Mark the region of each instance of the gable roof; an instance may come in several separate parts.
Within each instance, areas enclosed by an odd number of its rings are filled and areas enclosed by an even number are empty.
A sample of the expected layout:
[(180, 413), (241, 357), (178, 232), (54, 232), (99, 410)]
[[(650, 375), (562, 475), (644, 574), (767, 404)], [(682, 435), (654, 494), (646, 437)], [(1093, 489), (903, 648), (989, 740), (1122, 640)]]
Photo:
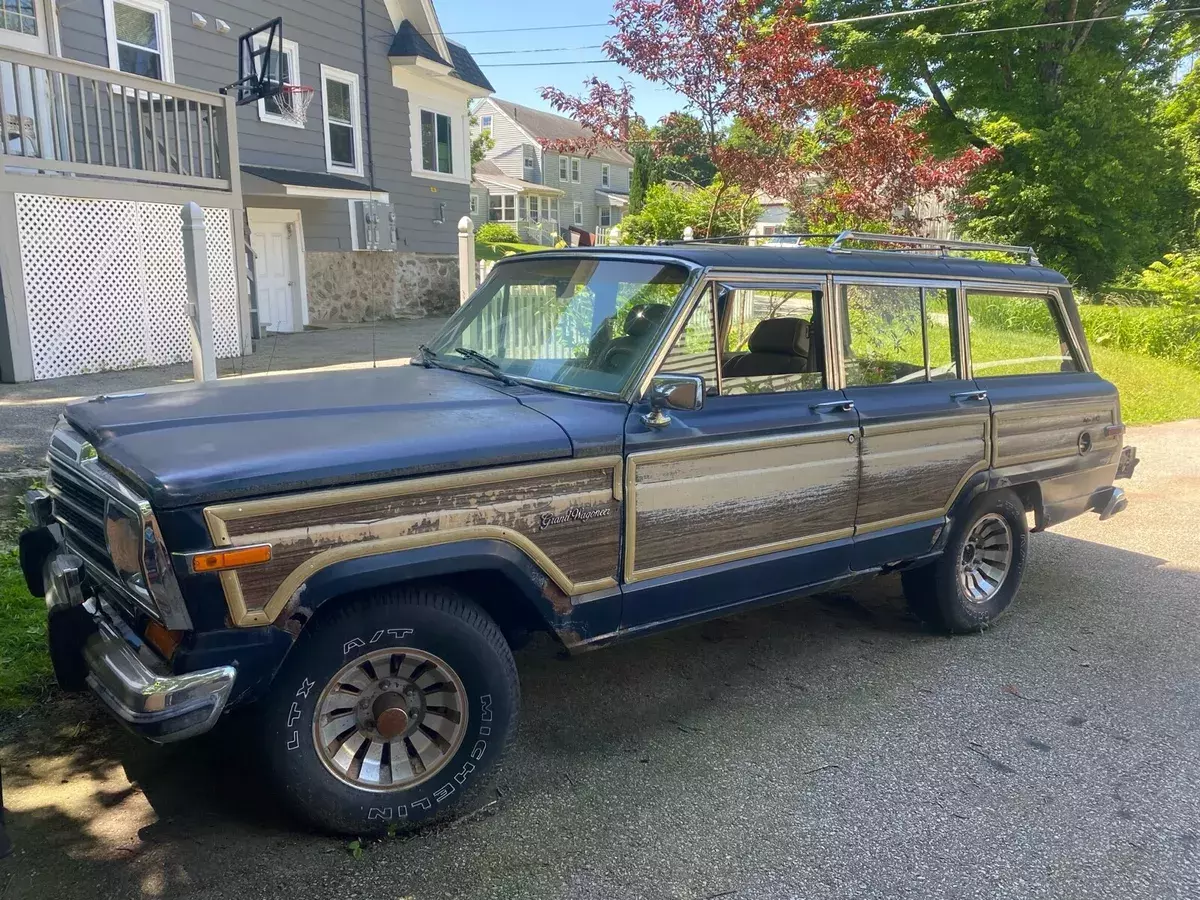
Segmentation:
[[(569, 118), (541, 110), (535, 109), (491, 96), (488, 101), (535, 139), (553, 141), (563, 140), (565, 141), (589, 138), (593, 135), (590, 130)], [(599, 148), (589, 156), (600, 160), (630, 166), (634, 163), (632, 156), (617, 147), (608, 146)]]
[(444, 59), (433, 46), (407, 18), (398, 27), (389, 49), (389, 57), (419, 57), (447, 66), (461, 80), (490, 91), (494, 89), (468, 50), (462, 45), (452, 41), (446, 41), (451, 60)]

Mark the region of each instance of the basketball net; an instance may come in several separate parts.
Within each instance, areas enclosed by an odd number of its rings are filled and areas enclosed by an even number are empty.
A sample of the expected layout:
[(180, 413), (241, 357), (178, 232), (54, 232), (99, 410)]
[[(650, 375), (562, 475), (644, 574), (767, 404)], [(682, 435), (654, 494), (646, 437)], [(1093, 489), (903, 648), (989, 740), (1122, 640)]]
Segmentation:
[(315, 96), (315, 87), (296, 84), (283, 84), (275, 99), (281, 114), (287, 121), (295, 125), (304, 126), (307, 119), (307, 111)]

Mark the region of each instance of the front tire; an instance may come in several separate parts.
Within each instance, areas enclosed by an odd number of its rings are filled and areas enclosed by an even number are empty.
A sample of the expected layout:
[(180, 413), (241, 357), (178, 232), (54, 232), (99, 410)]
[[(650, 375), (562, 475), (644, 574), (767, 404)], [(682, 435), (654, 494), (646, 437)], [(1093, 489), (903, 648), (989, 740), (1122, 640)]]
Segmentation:
[(410, 829), (467, 809), (470, 799), (485, 785), (515, 733), (519, 704), (519, 686), (512, 654), (497, 625), (476, 604), (451, 591), (436, 587), (400, 587), (356, 599), (319, 614), (306, 628), (275, 679), (260, 720), (269, 772), (279, 795), (297, 815), (323, 831), (359, 835)]
[(917, 616), (934, 627), (952, 633), (966, 633), (984, 630), (1004, 614), (1010, 606), (1022, 581), (1028, 555), (1028, 528), (1023, 505), (1015, 493), (1007, 489), (984, 493), (972, 502), (949, 538), (942, 556), (933, 563), (901, 572), (903, 590), (910, 607)]

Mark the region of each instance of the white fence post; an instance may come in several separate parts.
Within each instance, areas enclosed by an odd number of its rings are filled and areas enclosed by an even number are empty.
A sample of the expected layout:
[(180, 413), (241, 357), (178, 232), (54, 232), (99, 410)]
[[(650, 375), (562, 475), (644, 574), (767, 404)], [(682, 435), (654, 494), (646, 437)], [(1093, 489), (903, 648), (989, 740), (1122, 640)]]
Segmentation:
[(196, 381), (208, 381), (217, 379), (211, 291), (203, 210), (194, 200), (183, 205), (180, 211), (188, 302), (188, 315), (194, 377)]
[(689, 225), (684, 228), (682, 237), (684, 241), (692, 241), (694, 236), (694, 232), (693, 227)]
[(469, 216), (463, 216), (458, 223), (459, 255), (460, 305), (466, 302), (475, 289), (477, 273), (475, 258), (474, 224)]

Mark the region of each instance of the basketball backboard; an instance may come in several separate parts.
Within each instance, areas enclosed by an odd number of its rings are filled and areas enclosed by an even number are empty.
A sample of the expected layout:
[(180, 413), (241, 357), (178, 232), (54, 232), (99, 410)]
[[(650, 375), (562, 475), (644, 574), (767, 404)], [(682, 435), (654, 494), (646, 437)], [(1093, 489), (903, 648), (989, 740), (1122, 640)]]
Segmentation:
[(282, 66), (283, 50), (283, 24), (281, 16), (241, 35), (238, 40), (238, 80), (231, 87), (237, 90), (237, 104), (242, 105), (277, 95), (283, 86)]

